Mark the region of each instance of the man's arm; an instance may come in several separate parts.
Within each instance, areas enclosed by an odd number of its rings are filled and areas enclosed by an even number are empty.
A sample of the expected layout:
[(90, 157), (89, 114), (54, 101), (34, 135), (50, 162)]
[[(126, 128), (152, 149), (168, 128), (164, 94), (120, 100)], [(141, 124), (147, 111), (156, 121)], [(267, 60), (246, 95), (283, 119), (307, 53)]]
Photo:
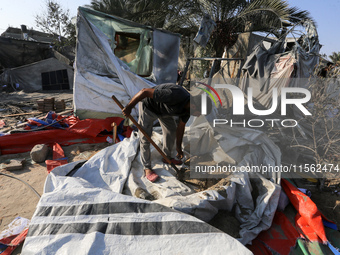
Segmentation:
[(122, 111), (123, 115), (126, 117), (128, 117), (131, 113), (132, 108), (139, 102), (145, 98), (147, 97), (152, 98), (153, 98), (154, 90), (154, 88), (145, 88), (141, 90), (130, 100), (130, 101)]
[(185, 127), (186, 123), (181, 120), (180, 119), (178, 126), (177, 125), (176, 136), (176, 144), (177, 156), (180, 160), (181, 159), (183, 158), (182, 143)]

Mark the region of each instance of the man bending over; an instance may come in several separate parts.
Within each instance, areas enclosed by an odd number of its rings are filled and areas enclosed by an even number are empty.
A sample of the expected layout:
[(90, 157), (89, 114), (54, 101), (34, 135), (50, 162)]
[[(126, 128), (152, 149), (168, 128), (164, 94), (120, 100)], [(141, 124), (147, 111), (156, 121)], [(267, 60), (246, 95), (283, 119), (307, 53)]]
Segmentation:
[[(180, 86), (172, 83), (158, 85), (152, 88), (143, 89), (136, 94), (122, 111), (124, 116), (129, 116), (133, 107), (139, 102), (141, 102), (139, 106), (139, 124), (151, 138), (154, 120), (158, 119), (162, 128), (163, 136), (163, 151), (167, 157), (171, 159), (172, 163), (177, 164), (182, 164), (183, 153), (182, 148), (182, 141), (186, 123), (190, 116), (190, 107), (192, 115), (199, 116), (201, 112), (198, 105), (190, 102), (191, 95), (187, 90)], [(139, 132), (140, 138), (140, 144), (141, 160), (144, 167), (145, 176), (149, 181), (154, 182), (160, 177), (152, 170), (151, 163), (150, 143), (141, 131)], [(173, 158), (171, 154), (175, 141), (176, 140), (177, 159)], [(178, 115), (179, 119), (178, 125), (173, 117)], [(162, 162), (167, 163), (164, 158)]]

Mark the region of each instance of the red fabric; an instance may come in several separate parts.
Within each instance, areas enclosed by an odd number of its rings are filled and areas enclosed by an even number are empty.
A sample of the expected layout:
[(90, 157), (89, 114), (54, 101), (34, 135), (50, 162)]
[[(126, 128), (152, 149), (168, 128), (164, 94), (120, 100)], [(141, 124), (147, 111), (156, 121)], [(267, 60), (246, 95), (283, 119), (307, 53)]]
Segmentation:
[(10, 236), (0, 239), (0, 243), (2, 244), (9, 245), (18, 235), (19, 234)]
[(28, 232), (28, 228), (24, 229), (19, 235), (14, 235), (0, 240), (0, 243), (7, 245), (9, 246), (0, 254), (3, 255), (10, 255), (17, 247), (18, 246), (24, 241), (26, 237)]
[(65, 157), (63, 149), (61, 147), (58, 143), (55, 143), (53, 146), (53, 158), (54, 160), (58, 159), (63, 158)]
[(50, 173), (54, 168), (68, 163), (67, 159), (63, 159), (65, 158), (64, 152), (60, 145), (57, 143), (56, 142), (53, 146), (53, 160), (45, 160), (46, 165), (48, 173)]
[(124, 130), (122, 134), (122, 135), (126, 137), (130, 137), (133, 130), (130, 126), (126, 126), (125, 128), (124, 126)]
[(252, 242), (252, 245), (247, 245), (246, 247), (255, 255), (272, 255), (272, 253), (260, 240), (256, 239), (255, 238)]
[(313, 241), (321, 242), (320, 238), (318, 236), (315, 232), (313, 228), (308, 224), (307, 220), (298, 213), (297, 214), (295, 218), (297, 228), (302, 232), (305, 238), (307, 237), (310, 241), (315, 242)]
[(14, 239), (13, 240), (11, 243), (11, 245), (15, 245), (17, 246), (21, 244), (25, 239), (27, 235), (28, 231), (28, 228), (27, 228), (24, 230)]
[(57, 167), (68, 163), (69, 162), (65, 159), (61, 160), (45, 160), (46, 166), (48, 173), (50, 173), (53, 169)]
[(300, 235), (293, 225), (285, 215), (283, 212), (276, 211), (272, 224), (272, 226), (268, 230), (261, 232), (255, 240), (257, 240), (255, 243), (253, 240), (253, 244), (248, 247), (254, 254), (267, 254), (263, 252), (264, 249), (262, 243), (264, 243), (273, 250), (277, 252), (282, 255), (287, 255), (290, 253), (291, 247), (294, 247), (297, 239)]
[[(68, 124), (70, 126), (76, 124), (79, 120), (79, 118), (75, 116), (70, 116), (68, 117), (61, 122)], [(58, 116), (58, 121), (60, 117), (61, 116)], [(63, 118), (62, 115), (61, 118)]]
[(283, 179), (281, 185), (283, 188), (290, 201), (298, 212), (302, 218), (299, 217), (299, 226), (303, 232), (308, 238), (315, 239), (315, 235), (310, 235), (311, 231), (315, 233), (322, 241), (325, 245), (328, 241), (325, 233), (324, 226), (322, 220), (322, 215), (313, 201), (305, 194), (299, 190), (287, 180)]
[[(112, 130), (111, 123), (115, 122), (117, 125), (124, 119), (117, 117), (112, 117), (105, 119), (88, 119), (79, 121), (66, 130), (58, 129), (35, 131), (27, 133), (17, 133), (0, 137), (0, 150), (2, 155), (21, 153), (29, 151), (37, 144), (46, 144), (52, 147), (55, 142), (60, 144), (62, 146), (66, 146), (79, 143), (102, 143), (106, 142), (106, 137), (109, 135), (101, 136), (99, 133), (105, 130), (111, 132)], [(72, 122), (76, 119), (73, 117), (68, 120)], [(108, 136), (112, 137), (112, 134)]]
[(112, 126), (110, 125), (114, 122), (118, 125), (124, 119), (117, 117), (110, 117), (112, 118), (100, 119), (91, 119), (81, 120), (72, 125), (68, 130), (73, 133), (82, 134), (84, 134), (95, 137), (101, 132), (105, 130), (110, 131), (112, 131)]

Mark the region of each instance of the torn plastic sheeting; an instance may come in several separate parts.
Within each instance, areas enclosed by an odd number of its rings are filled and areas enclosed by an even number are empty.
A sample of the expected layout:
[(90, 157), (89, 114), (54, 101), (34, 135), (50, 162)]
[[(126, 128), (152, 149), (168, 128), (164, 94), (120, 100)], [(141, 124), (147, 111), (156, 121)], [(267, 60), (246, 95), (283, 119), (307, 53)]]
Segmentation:
[(2, 154), (10, 154), (21, 153), (29, 151), (37, 144), (47, 144), (51, 146), (56, 142), (63, 146), (79, 143), (102, 143), (106, 142), (106, 136), (100, 136), (100, 132), (105, 131), (112, 131), (111, 123), (115, 122), (119, 123), (124, 119), (117, 117), (112, 117), (104, 120), (98, 119), (93, 119), (81, 120), (66, 130), (59, 129), (35, 131), (23, 133), (16, 133), (0, 137), (0, 149)]
[(193, 40), (198, 44), (203, 47), (205, 47), (207, 44), (209, 40), (210, 36), (212, 32), (216, 26), (216, 23), (212, 20), (208, 14), (205, 14), (201, 21), (201, 23), (198, 31), (194, 39)]
[(25, 228), (19, 235), (13, 236), (8, 237), (3, 239), (0, 239), (0, 254), (5, 255), (10, 255), (19, 245), (23, 243), (25, 239), (28, 232), (28, 228)]
[[(196, 151), (196, 153), (204, 153), (213, 151), (218, 147), (224, 154), (228, 156), (240, 154), (242, 161), (238, 164), (261, 165), (259, 164), (279, 165), (281, 161), (281, 153), (279, 149), (263, 132), (242, 128), (235, 129), (227, 128), (214, 128), (215, 133), (215, 137), (212, 137), (210, 132), (200, 132), (212, 127), (202, 118), (198, 118), (190, 125), (190, 129), (186, 131), (184, 138), (184, 149), (191, 138), (188, 134), (200, 134), (199, 139), (206, 142), (203, 151)], [(280, 186), (258, 175), (252, 176), (253, 182), (250, 182), (249, 177), (247, 173), (233, 174), (231, 181), (236, 183), (235, 199), (237, 200), (236, 218), (242, 223), (240, 232), (241, 238), (239, 239), (243, 244), (247, 244), (258, 235), (261, 231), (269, 228), (277, 208), (281, 188)], [(174, 199), (170, 196), (164, 200), (167, 205), (171, 204), (176, 205), (176, 209), (185, 212), (194, 212), (194, 216), (204, 216), (203, 220), (208, 219), (216, 214), (216, 209), (210, 207), (211, 203), (209, 205), (210, 211), (200, 206), (203, 201), (198, 200), (195, 194), (184, 196), (180, 195), (187, 198), (186, 203), (176, 203)], [(256, 203), (253, 199), (251, 191), (255, 188), (259, 190), (260, 195), (256, 199)], [(280, 182), (280, 175), (274, 175), (268, 176), (276, 182)], [(245, 153), (241, 146), (249, 146)], [(153, 193), (154, 189), (148, 189), (149, 193)], [(234, 200), (233, 196), (227, 199)], [(229, 152), (233, 150), (233, 155)], [(153, 187), (158, 185), (150, 185)], [(222, 208), (214, 207), (218, 209)]]
[[(110, 190), (121, 193), (124, 188), (124, 193), (135, 196), (138, 187), (144, 189), (150, 193), (157, 193), (160, 198), (176, 195), (185, 195), (193, 191), (178, 180), (170, 173), (162, 162), (161, 157), (155, 149), (151, 146), (152, 160), (154, 165), (153, 170), (160, 175), (161, 180), (154, 184), (149, 182), (144, 176), (143, 169), (138, 151), (139, 145), (139, 137), (137, 132), (133, 132), (130, 138), (126, 139), (119, 143), (110, 146), (102, 150), (88, 160), (83, 166), (79, 168), (73, 176), (82, 178), (88, 181), (94, 186)], [(56, 175), (65, 175), (74, 168), (72, 164), (68, 164), (54, 169), (53, 172)], [(155, 142), (159, 144), (161, 136), (154, 132), (152, 137)]]
[[(245, 186), (238, 185), (235, 194), (236, 194), (235, 199), (237, 200), (235, 214), (236, 218), (241, 222), (240, 238), (238, 239), (241, 243), (246, 244), (250, 243), (261, 231), (269, 229), (272, 223), (278, 203), (281, 187), (278, 185), (264, 178), (258, 174), (248, 174), (252, 177), (244, 177), (247, 181)], [(251, 190), (257, 189), (258, 195), (255, 202), (253, 200)]]
[[(131, 165), (136, 155), (139, 144), (137, 133), (134, 133), (129, 139), (125, 139), (119, 143), (115, 144), (104, 149), (97, 153), (76, 171), (73, 177), (79, 177), (90, 182), (93, 186), (110, 190), (118, 193), (122, 193), (123, 188), (130, 171)], [(57, 168), (52, 172), (56, 175), (65, 175), (72, 169), (70, 165)]]
[(45, 186), (50, 187), (49, 191), (44, 193), (39, 202), (31, 222), (28, 235), (23, 248), (23, 254), (42, 254), (46, 253), (63, 254), (87, 254), (95, 252), (99, 254), (135, 254), (137, 250), (139, 254), (181, 254), (185, 251), (185, 254), (251, 254), (251, 252), (235, 239), (203, 222), (193, 217), (152, 202), (135, 198), (117, 193), (107, 189), (96, 187), (84, 179), (71, 177), (57, 176), (52, 171), (48, 177)]
[[(278, 194), (276, 185), (267, 180), (263, 180), (257, 184), (257, 189), (262, 190), (266, 189), (266, 192), (262, 193), (257, 202), (254, 202), (251, 193), (252, 187), (246, 174), (235, 175), (231, 180), (233, 185), (225, 187), (226, 191), (227, 199), (216, 192), (211, 190), (192, 194), (193, 192), (188, 187), (177, 180), (170, 173), (173, 169), (165, 170), (162, 166), (161, 161), (157, 151), (152, 148), (152, 157), (154, 165), (153, 170), (160, 175), (161, 181), (152, 184), (143, 177), (143, 169), (140, 162), (139, 155), (135, 156), (139, 141), (136, 135), (120, 143), (106, 148), (98, 153), (79, 169), (74, 176), (84, 178), (96, 186), (116, 191), (122, 191), (125, 180), (127, 179), (123, 192), (130, 195), (136, 196), (136, 192), (139, 187), (158, 198), (155, 202), (165, 205), (185, 213), (188, 213), (204, 221), (208, 221), (215, 216), (219, 209), (230, 211), (235, 201), (235, 195), (238, 199), (238, 203), (244, 208), (248, 208), (247, 214), (243, 216), (243, 222), (247, 222), (249, 216), (250, 220), (243, 231), (242, 243), (247, 242), (256, 236), (260, 231), (268, 228), (277, 206)], [(60, 175), (66, 175), (73, 167), (68, 165), (56, 168), (53, 173)], [(152, 137), (155, 142), (159, 144), (161, 136), (154, 132)], [(128, 157), (134, 158), (130, 171), (128, 162), (121, 161)], [(258, 204), (257, 206), (249, 208), (248, 205)], [(264, 184), (267, 188), (261, 187)]]
[[(216, 127), (214, 128), (215, 134), (215, 138), (222, 149), (237, 162), (237, 166), (280, 166), (281, 162), (281, 152), (277, 145), (272, 140), (268, 138), (266, 134), (260, 131), (247, 128)], [(281, 173), (269, 172), (263, 173), (265, 177), (269, 178), (275, 183), (280, 183)]]
[(0, 254), (4, 255), (8, 255), (12, 253), (24, 240), (27, 234), (28, 227), (30, 220), (25, 218), (20, 217), (16, 217), (0, 234)]
[(235, 198), (236, 184), (232, 182), (230, 186), (224, 186), (225, 190), (225, 194), (221, 195), (222, 191), (218, 192), (214, 190), (208, 190), (200, 192), (185, 196), (173, 196), (161, 199), (156, 200), (155, 202), (185, 213), (189, 214), (193, 216), (206, 222), (209, 222), (218, 212), (218, 210), (222, 210), (231, 211), (235, 202)]
[[(179, 39), (178, 35), (172, 35), (143, 26), (140, 26), (135, 23), (127, 22), (115, 17), (92, 10), (80, 7), (78, 11), (78, 16), (77, 25), (78, 29), (77, 38), (77, 48), (75, 72), (74, 98), (75, 110), (76, 114), (83, 118), (87, 118), (98, 115), (102, 116), (116, 114), (121, 114), (121, 110), (117, 105), (113, 103), (111, 96), (114, 94), (125, 106), (137, 92), (144, 88), (150, 88), (156, 85), (129, 70), (131, 69), (114, 55), (115, 41), (115, 33), (127, 31), (141, 35), (145, 35), (151, 32), (152, 41), (157, 42), (152, 44), (153, 50), (149, 56), (148, 61), (152, 60), (153, 69), (151, 75), (158, 83), (170, 82), (174, 82), (176, 78), (179, 43)], [(134, 63), (138, 62), (143, 65), (143, 54), (136, 57)], [(131, 113), (132, 116), (137, 116), (138, 111), (134, 108)], [(141, 46), (144, 40), (148, 36), (141, 36)], [(146, 53), (141, 47), (138, 53)], [(101, 100), (94, 100), (100, 96)], [(141, 58), (141, 62), (137, 61)]]
[[(203, 155), (208, 153), (213, 159), (217, 163), (222, 161), (226, 161), (234, 164), (236, 163), (234, 159), (227, 154), (219, 144), (214, 137), (214, 133), (215, 129), (212, 129), (211, 125), (209, 124), (204, 116), (199, 117), (194, 119), (193, 123), (190, 126), (186, 131), (183, 140), (184, 144), (189, 145), (190, 154), (197, 156), (199, 155)], [(187, 150), (185, 145), (183, 150)]]
[[(235, 217), (241, 222), (240, 238), (238, 240), (244, 244), (250, 243), (260, 232), (269, 228), (275, 213), (279, 194), (280, 187), (263, 178), (259, 177), (260, 181), (250, 184), (246, 172), (241, 174), (233, 174), (230, 186), (224, 186), (225, 190), (225, 194), (221, 191), (208, 190), (185, 196), (172, 196), (160, 199), (154, 201), (177, 210), (194, 216), (207, 222), (209, 221), (217, 214), (218, 210), (223, 210), (232, 211), (233, 206), (236, 205)], [(255, 202), (252, 197), (251, 189), (256, 189), (260, 190), (260, 194)], [(250, 205), (257, 205), (254, 207)]]
[(1, 232), (0, 233), (0, 239), (2, 239), (11, 236), (15, 236), (21, 233), (24, 229), (28, 227), (30, 220), (22, 217), (18, 216)]
[[(195, 118), (186, 132), (183, 139), (185, 145), (183, 150), (186, 150), (186, 146), (190, 143), (190, 152), (194, 155), (199, 155), (209, 152), (216, 163), (224, 160), (231, 163), (235, 161), (237, 166), (281, 166), (281, 152), (279, 148), (264, 132), (247, 128), (239, 127), (217, 126), (213, 128), (203, 115), (198, 118)], [(280, 183), (281, 173), (271, 172), (269, 171), (263, 175), (276, 183)]]

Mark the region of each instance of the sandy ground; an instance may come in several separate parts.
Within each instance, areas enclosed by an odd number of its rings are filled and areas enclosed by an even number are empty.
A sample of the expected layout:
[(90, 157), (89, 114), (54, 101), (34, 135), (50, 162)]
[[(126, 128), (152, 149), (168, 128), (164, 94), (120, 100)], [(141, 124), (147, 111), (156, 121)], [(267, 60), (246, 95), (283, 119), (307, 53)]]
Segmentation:
[[(34, 213), (39, 200), (38, 196), (32, 189), (22, 182), (4, 175), (0, 175), (0, 232), (11, 222), (18, 216), (31, 219)], [(39, 195), (43, 194), (44, 183), (48, 174), (45, 163), (36, 163), (30, 159), (30, 152), (25, 153), (0, 156), (0, 173), (2, 173), (16, 177), (30, 185)], [(102, 144), (78, 144), (62, 147), (66, 156), (67, 156), (70, 162), (89, 159), (99, 151), (110, 144), (104, 143)], [(11, 159), (22, 159), (22, 157), (26, 159), (22, 170), (8, 171), (1, 169), (1, 165)], [(20, 254), (22, 245), (15, 250), (13, 254)], [(52, 148), (47, 158), (48, 159), (52, 159)]]
[[(25, 184), (19, 180), (2, 175), (0, 175), (0, 188), (1, 192), (0, 201), (0, 231), (12, 221), (15, 217), (19, 216), (30, 219), (34, 212), (39, 199), (35, 192)], [(36, 163), (30, 159), (30, 155), (28, 151), (27, 153), (8, 155), (4, 155), (0, 156), (0, 173), (2, 173), (16, 177), (32, 186), (40, 195), (43, 194), (43, 191), (45, 180), (48, 174), (45, 163)], [(87, 160), (100, 150), (110, 144), (78, 144), (69, 146), (62, 147), (66, 156), (70, 162), (78, 161), (83, 159)], [(22, 170), (8, 171), (1, 169), (2, 164), (6, 163), (10, 159), (21, 159), (25, 157), (25, 162)], [(52, 150), (51, 148), (47, 159), (52, 159)]]
[[(2, 175), (0, 175), (0, 188), (1, 192), (0, 201), (0, 230), (9, 224), (15, 217), (19, 216), (30, 219), (32, 216), (36, 206), (39, 200), (39, 198), (28, 186), (21, 182), (15, 179)], [(14, 171), (8, 172), (10, 171), (1, 170), (1, 173), (7, 174), (13, 176), (22, 180), (26, 182), (32, 186), (39, 194), (43, 193), (44, 180), (46, 179), (47, 174), (46, 167), (41, 164), (31, 164), (26, 166), (21, 170)], [(29, 153), (22, 154), (25, 158), (29, 158)]]
[[(25, 93), (20, 91), (18, 92), (6, 93), (4, 92), (0, 93), (0, 120), (6, 124), (0, 130), (0, 131), (15, 127), (18, 123), (22, 123), (26, 122), (27, 118), (47, 115), (44, 113), (37, 113), (37, 100), (47, 98), (54, 97), (57, 101), (62, 99), (66, 101), (66, 107), (72, 108), (73, 91), (61, 91), (53, 93), (38, 92), (34, 93)], [(15, 217), (19, 216), (27, 218), (31, 218), (39, 198), (27, 185), (15, 179), (0, 175), (0, 231), (12, 221)], [(0, 172), (8, 174), (23, 180), (29, 184), (41, 195), (43, 191), (44, 182), (48, 173), (47, 173), (45, 164), (37, 164), (31, 161), (29, 153), (25, 153), (12, 155), (4, 155), (0, 156), (0, 163), (6, 163), (10, 159), (26, 159), (22, 170), (12, 171), (11, 172), (2, 170), (0, 165)], [(9, 118), (8, 115), (18, 114)], [(35, 113), (27, 115), (22, 113)]]
[[(63, 99), (66, 103), (66, 109), (72, 109), (73, 91), (61, 91), (44, 93), (46, 92), (26, 93), (22, 92), (4, 93), (0, 93), (0, 121), (5, 121), (5, 126), (0, 127), (0, 134), (2, 130), (15, 129), (18, 124), (25, 123), (28, 117), (43, 117), (47, 113), (37, 113), (37, 100), (41, 99), (54, 97), (56, 101)], [(33, 215), (37, 205), (39, 198), (33, 190), (21, 181), (4, 175), (0, 175), (0, 232), (11, 222), (18, 216), (30, 219)], [(8, 155), (0, 155), (0, 173), (10, 175), (20, 179), (30, 185), (35, 191), (41, 195), (43, 191), (45, 180), (48, 174), (45, 163), (36, 163), (31, 160), (29, 152), (25, 153)], [(77, 144), (65, 147), (62, 147), (69, 162), (85, 159), (86, 160), (93, 156), (97, 152), (110, 144)], [(9, 171), (3, 170), (4, 164), (8, 163), (10, 159), (25, 159), (22, 170)], [(51, 147), (47, 159), (52, 159), (52, 150)], [(20, 254), (20, 247), (15, 250), (14, 254)], [(7, 116), (15, 114), (17, 116)]]
[[(46, 113), (39, 113), (37, 109), (37, 100), (54, 97), (57, 101), (64, 100), (66, 105), (66, 109), (72, 109), (73, 95), (73, 91), (67, 91), (52, 93), (39, 92), (31, 93), (25, 93), (21, 91), (20, 92), (4, 93), (5, 92), (0, 93), (0, 134), (4, 129), (8, 133), (7, 128), (11, 127), (15, 128), (20, 123), (26, 122), (27, 118), (35, 117), (37, 118), (42, 117), (46, 115)], [(1, 127), (1, 121), (5, 121), (5, 126)], [(34, 113), (32, 114), (26, 114), (28, 113)], [(15, 115), (17, 116), (10, 116)]]

